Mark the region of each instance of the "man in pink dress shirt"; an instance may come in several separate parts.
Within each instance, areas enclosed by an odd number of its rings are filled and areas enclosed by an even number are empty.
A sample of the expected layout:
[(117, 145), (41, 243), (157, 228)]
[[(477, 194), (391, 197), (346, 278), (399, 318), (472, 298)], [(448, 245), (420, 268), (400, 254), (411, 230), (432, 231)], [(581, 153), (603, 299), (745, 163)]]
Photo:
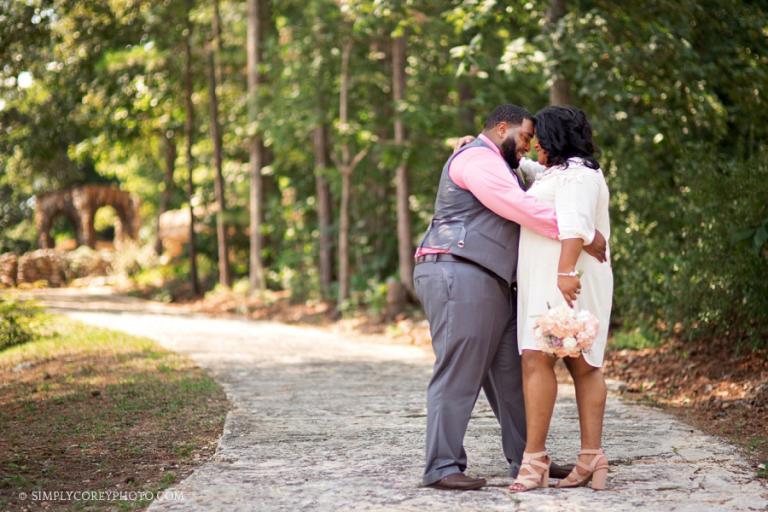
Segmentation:
[[(525, 443), (525, 420), (520, 363), (516, 337), (516, 266), (520, 224), (552, 239), (558, 239), (557, 221), (554, 209), (525, 194), (524, 178), (518, 167), (519, 159), (529, 151), (535, 128), (532, 117), (525, 109), (514, 105), (500, 105), (488, 116), (482, 133), (472, 142), (458, 149), (447, 161), (442, 172), (436, 199), (434, 216), (416, 253), (414, 285), (429, 321), (436, 361), (427, 394), (426, 465), (422, 485), (443, 489), (471, 490), (485, 486), (485, 479), (466, 476), (467, 460), (463, 440), (472, 410), (482, 386), (502, 429), (502, 443), (505, 455), (510, 464), (510, 476), (516, 476)], [(601, 243), (597, 239), (590, 251), (599, 256)]]

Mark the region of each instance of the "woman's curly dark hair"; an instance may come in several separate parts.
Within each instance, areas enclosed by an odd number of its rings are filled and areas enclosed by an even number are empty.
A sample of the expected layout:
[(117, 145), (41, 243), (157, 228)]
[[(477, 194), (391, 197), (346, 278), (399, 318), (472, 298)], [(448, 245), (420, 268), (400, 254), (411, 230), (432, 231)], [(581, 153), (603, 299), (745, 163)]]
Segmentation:
[(567, 106), (549, 106), (539, 111), (535, 116), (535, 131), (540, 145), (547, 153), (549, 166), (560, 165), (567, 167), (567, 160), (572, 157), (580, 157), (588, 168), (597, 169), (601, 166), (595, 157), (597, 150), (593, 142), (591, 127), (584, 112), (578, 108)]

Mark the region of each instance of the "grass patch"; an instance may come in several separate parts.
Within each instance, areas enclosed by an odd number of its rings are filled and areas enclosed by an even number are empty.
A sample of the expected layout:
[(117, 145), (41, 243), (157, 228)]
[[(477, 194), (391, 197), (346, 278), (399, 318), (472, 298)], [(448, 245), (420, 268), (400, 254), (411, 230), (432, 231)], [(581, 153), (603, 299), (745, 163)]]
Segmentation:
[(630, 331), (621, 331), (614, 333), (609, 344), (610, 350), (616, 350), (631, 349), (635, 350), (660, 347), (661, 340), (657, 337), (649, 333), (644, 332), (638, 328)]
[[(157, 492), (182, 479), (198, 464), (212, 455), (221, 432), (228, 405), (221, 387), (187, 358), (163, 349), (150, 340), (89, 326), (58, 316), (48, 316), (42, 324), (41, 333), (35, 340), (0, 351), (0, 510), (24, 510), (46, 504), (18, 501), (19, 492), (30, 494), (35, 490)], [(142, 509), (149, 505), (148, 501), (63, 501), (55, 503), (56, 508), (66, 510)]]

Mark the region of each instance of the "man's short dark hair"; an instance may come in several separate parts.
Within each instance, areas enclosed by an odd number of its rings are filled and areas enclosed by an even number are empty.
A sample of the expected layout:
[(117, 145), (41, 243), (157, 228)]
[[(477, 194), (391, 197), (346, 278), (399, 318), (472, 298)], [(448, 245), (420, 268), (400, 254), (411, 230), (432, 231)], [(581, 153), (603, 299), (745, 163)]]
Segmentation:
[(501, 122), (506, 122), (513, 125), (521, 125), (526, 118), (535, 121), (533, 117), (525, 108), (511, 104), (504, 104), (498, 106), (490, 113), (486, 119), (484, 127), (486, 130), (491, 129)]

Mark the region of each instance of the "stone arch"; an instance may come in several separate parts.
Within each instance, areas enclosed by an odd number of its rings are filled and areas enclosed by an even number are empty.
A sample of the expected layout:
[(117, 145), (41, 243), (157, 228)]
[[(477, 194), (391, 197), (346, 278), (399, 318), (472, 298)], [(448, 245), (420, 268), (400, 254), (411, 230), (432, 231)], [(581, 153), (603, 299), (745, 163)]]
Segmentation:
[(64, 214), (72, 220), (77, 232), (77, 244), (95, 247), (96, 237), (94, 219), (96, 211), (103, 206), (111, 206), (116, 212), (118, 219), (115, 225), (115, 244), (119, 244), (128, 239), (137, 240), (139, 226), (138, 201), (135, 197), (113, 185), (98, 185), (90, 184), (41, 195), (36, 198), (35, 220), (39, 235), (39, 243), (42, 248), (53, 248), (53, 241), (50, 234), (52, 222), (58, 215)]
[(75, 208), (70, 204), (65, 203), (53, 205), (46, 215), (40, 219), (35, 218), (37, 226), (41, 248), (55, 248), (55, 242), (51, 236), (51, 232), (55, 220), (60, 216), (66, 217), (75, 229), (77, 244), (81, 245), (85, 243), (82, 237), (81, 220), (79, 215)]

